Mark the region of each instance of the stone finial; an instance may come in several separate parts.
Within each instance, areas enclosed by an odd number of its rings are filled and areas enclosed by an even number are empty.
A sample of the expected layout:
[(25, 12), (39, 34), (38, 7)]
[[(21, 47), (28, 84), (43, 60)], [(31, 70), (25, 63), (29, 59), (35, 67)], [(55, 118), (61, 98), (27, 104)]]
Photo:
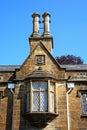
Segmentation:
[(32, 15), (33, 19), (33, 37), (35, 35), (39, 35), (39, 27), (40, 19), (39, 21), (40, 15), (36, 12)]
[(50, 19), (51, 15), (47, 12), (45, 12), (42, 16), (44, 19), (43, 24), (44, 22), (44, 34), (48, 35), (49, 33), (50, 35), (50, 26), (49, 28)]

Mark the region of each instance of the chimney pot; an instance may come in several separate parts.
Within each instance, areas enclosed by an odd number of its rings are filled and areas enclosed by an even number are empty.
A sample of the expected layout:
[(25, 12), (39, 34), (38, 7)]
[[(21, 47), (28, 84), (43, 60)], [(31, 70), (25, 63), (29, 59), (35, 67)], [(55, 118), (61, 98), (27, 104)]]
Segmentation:
[(40, 19), (39, 21), (40, 16), (38, 12), (36, 12), (32, 15), (33, 21), (33, 36), (38, 36), (39, 34), (39, 27)]
[(45, 12), (42, 16), (44, 19), (43, 24), (44, 22), (44, 35), (49, 35), (50, 33), (50, 26), (49, 28), (50, 19), (51, 15), (47, 12)]

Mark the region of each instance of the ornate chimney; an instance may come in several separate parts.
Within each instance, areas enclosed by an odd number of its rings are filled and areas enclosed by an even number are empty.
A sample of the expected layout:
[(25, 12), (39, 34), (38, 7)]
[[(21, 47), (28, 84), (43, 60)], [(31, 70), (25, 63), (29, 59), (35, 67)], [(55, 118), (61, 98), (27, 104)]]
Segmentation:
[(44, 19), (43, 24), (44, 22), (44, 35), (49, 35), (50, 33), (50, 26), (49, 28), (50, 19), (51, 15), (47, 12), (45, 12), (42, 16)]
[(39, 26), (40, 20), (39, 22), (40, 15), (36, 12), (32, 15), (33, 19), (33, 32), (32, 36), (38, 36), (39, 34)]

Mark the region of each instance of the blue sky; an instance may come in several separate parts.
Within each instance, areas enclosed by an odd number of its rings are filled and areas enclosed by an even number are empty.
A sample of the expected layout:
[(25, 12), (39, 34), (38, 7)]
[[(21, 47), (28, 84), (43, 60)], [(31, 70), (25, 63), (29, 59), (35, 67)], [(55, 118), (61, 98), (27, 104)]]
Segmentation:
[[(53, 36), (54, 40), (54, 44), (53, 55), (54, 57), (63, 55), (72, 54), (78, 56), (80, 56), (84, 61), (84, 63), (87, 63), (87, 0), (38, 0), (0, 0), (0, 65), (18, 65), (22, 64), (30, 52), (29, 47), (28, 37), (32, 34), (32, 19), (31, 15), (35, 12), (38, 12), (41, 16), (44, 12), (48, 12), (51, 14), (51, 18), (50, 31)], [(43, 27), (43, 25), (40, 26)]]

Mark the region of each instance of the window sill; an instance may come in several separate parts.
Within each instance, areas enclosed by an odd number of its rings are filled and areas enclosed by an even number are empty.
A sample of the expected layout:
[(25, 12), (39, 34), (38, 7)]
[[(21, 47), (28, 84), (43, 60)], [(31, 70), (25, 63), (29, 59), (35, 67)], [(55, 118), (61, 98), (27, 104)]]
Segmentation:
[(39, 118), (43, 118), (44, 119), (45, 118), (49, 121), (53, 119), (57, 116), (58, 116), (58, 114), (53, 112), (28, 112), (24, 115), (26, 115), (26, 117), (32, 117), (36, 118), (34, 117)]
[(40, 111), (42, 112), (36, 111), (34, 112), (26, 112), (26, 114), (47, 114), (58, 115), (57, 113), (53, 112), (46, 112)]

